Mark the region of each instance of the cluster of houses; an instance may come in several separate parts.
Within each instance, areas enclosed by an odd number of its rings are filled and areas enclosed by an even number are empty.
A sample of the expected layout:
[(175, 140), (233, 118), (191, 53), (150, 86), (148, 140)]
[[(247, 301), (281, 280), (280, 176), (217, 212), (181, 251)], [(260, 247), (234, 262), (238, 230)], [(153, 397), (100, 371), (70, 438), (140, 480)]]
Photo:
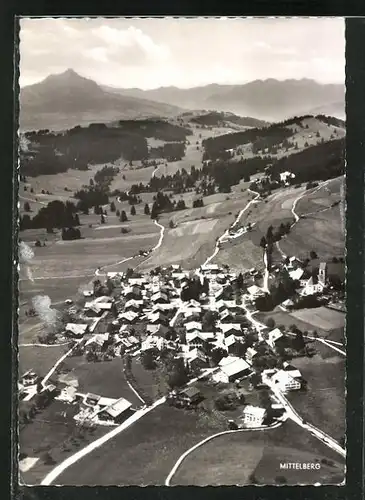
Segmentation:
[[(266, 333), (264, 337), (256, 331), (247, 319), (245, 308), (233, 299), (232, 283), (237, 279), (236, 275), (216, 265), (208, 265), (194, 273), (184, 271), (177, 264), (162, 273), (126, 278), (122, 273), (108, 273), (107, 278), (114, 283), (113, 293), (97, 297), (89, 290), (85, 296), (86, 301), (79, 315), (79, 321), (65, 325), (64, 335), (77, 341), (75, 345), (82, 349), (82, 354), (99, 353), (104, 361), (127, 352), (137, 357), (149, 352), (157, 362), (163, 351), (170, 351), (173, 357), (182, 359), (192, 377), (209, 368), (212, 381), (218, 384), (237, 384), (255, 372), (255, 357), (260, 356), (257, 346), (264, 341), (274, 355), (284, 336), (278, 328)], [(90, 394), (82, 395), (72, 388), (64, 387), (59, 398), (65, 401), (79, 403), (81, 408), (76, 418), (80, 420), (91, 419), (99, 423), (116, 424), (133, 412), (132, 404), (123, 399), (113, 400)], [(302, 388), (301, 374), (297, 369), (282, 366), (282, 369), (260, 369), (261, 383), (265, 385), (275, 384), (283, 393)], [(242, 415), (244, 426), (261, 425), (265, 418), (265, 410), (251, 405), (246, 405)], [(189, 286), (193, 277), (201, 281), (209, 280), (208, 292), (202, 292), (197, 299), (181, 300), (183, 290)], [(179, 392), (177, 399), (184, 405), (194, 405), (201, 396), (196, 388), (191, 386)], [(263, 293), (259, 286), (253, 285), (247, 288), (247, 295), (253, 299)], [(326, 268), (321, 265), (319, 281), (326, 280)], [(27, 373), (22, 383), (24, 387), (32, 377), (32, 373)], [(288, 266), (291, 273), (298, 272), (292, 260)], [(251, 338), (250, 347), (241, 348), (249, 336)], [(106, 331), (99, 331), (98, 326), (103, 319)], [(208, 322), (206, 314), (214, 315)], [(254, 270), (248, 274), (253, 275)]]

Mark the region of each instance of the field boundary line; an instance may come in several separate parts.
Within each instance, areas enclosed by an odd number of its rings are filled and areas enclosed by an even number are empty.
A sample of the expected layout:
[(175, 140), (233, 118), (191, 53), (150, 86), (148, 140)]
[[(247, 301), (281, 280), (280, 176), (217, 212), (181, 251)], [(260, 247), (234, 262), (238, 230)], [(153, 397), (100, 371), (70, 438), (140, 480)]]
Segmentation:
[(36, 343), (32, 343), (18, 344), (18, 347), (58, 347), (68, 345), (68, 342), (64, 342), (66, 343), (56, 344), (48, 344)]

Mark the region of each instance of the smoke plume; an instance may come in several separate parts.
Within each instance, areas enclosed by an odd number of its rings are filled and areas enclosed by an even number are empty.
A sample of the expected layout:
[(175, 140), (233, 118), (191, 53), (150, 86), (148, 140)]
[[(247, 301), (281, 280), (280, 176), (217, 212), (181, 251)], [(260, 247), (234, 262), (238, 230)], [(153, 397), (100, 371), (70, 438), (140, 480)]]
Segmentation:
[(51, 300), (49, 296), (44, 296), (38, 295), (32, 298), (33, 309), (34, 308), (39, 318), (49, 327), (56, 327), (58, 320), (58, 310), (51, 308)]
[(24, 265), (28, 278), (29, 279), (34, 283), (34, 279), (33, 279), (31, 267), (32, 261), (34, 257), (34, 252), (31, 247), (24, 242), (22, 241), (19, 245), (19, 256), (20, 264)]

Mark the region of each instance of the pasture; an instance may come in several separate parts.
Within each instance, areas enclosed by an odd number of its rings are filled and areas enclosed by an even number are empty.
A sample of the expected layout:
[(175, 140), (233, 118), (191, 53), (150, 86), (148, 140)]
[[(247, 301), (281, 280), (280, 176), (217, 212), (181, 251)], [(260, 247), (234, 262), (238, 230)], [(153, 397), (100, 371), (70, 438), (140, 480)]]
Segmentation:
[(323, 307), (312, 309), (302, 309), (291, 312), (291, 316), (298, 319), (310, 324), (315, 328), (328, 331), (334, 329), (340, 328), (344, 328), (345, 324), (345, 314), (339, 311)]
[(175, 408), (164, 404), (152, 411), (106, 444), (83, 458), (65, 471), (57, 480), (59, 484), (72, 485), (145, 485), (163, 485), (165, 480), (171, 469), (181, 454), (205, 437), (224, 429), (221, 423), (205, 418), (198, 413)]
[[(236, 485), (241, 486), (250, 484), (254, 477), (256, 484), (275, 484), (276, 476), (285, 476), (287, 484), (338, 483), (342, 481), (344, 472), (343, 467), (335, 454), (305, 431), (288, 420), (279, 428), (262, 431), (249, 431), (237, 432), (220, 436), (208, 442), (188, 455), (172, 480), (172, 485), (216, 486), (223, 485)], [(321, 465), (319, 470), (302, 471), (296, 470), (280, 470), (280, 463), (297, 462), (319, 462), (323, 458), (333, 460), (333, 466)]]
[(76, 406), (66, 404), (59, 401), (53, 401), (48, 407), (40, 411), (30, 423), (20, 426), (19, 433), (19, 442), (20, 452), (32, 457), (41, 457), (44, 452), (50, 453), (54, 463), (45, 464), (41, 458), (31, 469), (20, 474), (20, 483), (28, 485), (39, 485), (44, 478), (57, 464), (61, 462), (69, 456), (75, 453), (82, 447), (105, 434), (110, 429), (107, 427), (98, 427), (93, 431), (84, 430), (81, 437), (78, 433), (78, 428), (73, 418), (77, 410)]
[(344, 255), (345, 243), (344, 222), (342, 219), (341, 209), (338, 205), (323, 212), (301, 218), (292, 228), (290, 233), (280, 241), (280, 247), (286, 255), (294, 255), (300, 258), (307, 258), (311, 250), (315, 251), (321, 260), (328, 260), (334, 257), (340, 257)]
[[(318, 333), (319, 337), (325, 339), (331, 339), (337, 341), (342, 341), (344, 328), (345, 315), (344, 313), (323, 307), (308, 309), (297, 310), (292, 312), (284, 311), (277, 307), (274, 311), (266, 312), (260, 312), (255, 315), (256, 319), (264, 323), (270, 318), (274, 320), (277, 327), (291, 328), (293, 324), (303, 332), (313, 333), (314, 329)], [(336, 335), (332, 335), (335, 331)]]
[(306, 392), (293, 392), (288, 395), (289, 400), (300, 415), (308, 421), (340, 442), (344, 437), (346, 429), (346, 417), (345, 410), (346, 406), (345, 395), (345, 389), (346, 385), (345, 376), (346, 369), (345, 364), (345, 357), (337, 353), (323, 344), (315, 343), (315, 348), (320, 353), (311, 358), (297, 358), (292, 362), (301, 372), (303, 377), (308, 383)]
[(345, 186), (345, 181), (344, 177), (337, 177), (318, 189), (311, 190), (302, 198), (298, 202), (296, 206), (296, 211), (299, 215), (312, 214), (331, 207), (332, 204), (341, 200), (341, 191), (343, 191)]
[(54, 345), (49, 347), (27, 346), (19, 346), (18, 363), (18, 371), (20, 375), (31, 369), (35, 370), (39, 376), (44, 377), (54, 365), (65, 353), (67, 349), (67, 345), (61, 346)]
[(264, 270), (263, 253), (261, 247), (253, 242), (248, 234), (242, 236), (231, 242), (224, 243), (222, 248), (212, 262), (221, 265), (228, 264), (232, 270), (242, 271), (250, 269), (254, 267), (259, 270)]
[[(72, 382), (72, 385), (76, 386), (80, 392), (85, 393), (89, 392), (103, 396), (117, 399), (123, 397), (132, 403), (133, 406), (140, 406), (141, 402), (129, 387), (123, 373), (123, 365), (121, 357), (115, 358), (110, 361), (89, 362), (81, 355), (76, 357), (70, 357), (66, 358), (64, 365), (67, 371), (66, 376), (68, 383)], [(60, 377), (65, 380), (63, 376)]]

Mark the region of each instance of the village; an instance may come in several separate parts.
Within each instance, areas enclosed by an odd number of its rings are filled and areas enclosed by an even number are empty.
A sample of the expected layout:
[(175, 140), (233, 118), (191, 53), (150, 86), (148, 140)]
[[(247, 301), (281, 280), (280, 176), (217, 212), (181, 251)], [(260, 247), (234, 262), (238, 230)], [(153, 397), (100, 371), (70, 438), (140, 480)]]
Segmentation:
[[(185, 411), (197, 411), (202, 404), (208, 410), (221, 412), (226, 418), (227, 429), (252, 428), (263, 429), (284, 422), (287, 417), (285, 394), (294, 391), (306, 391), (306, 381), (295, 365), (295, 358), (312, 357), (316, 351), (314, 344), (316, 332), (302, 332), (297, 328), (276, 327), (272, 320), (263, 324), (254, 318), (258, 305), (269, 294), (264, 290), (262, 273), (255, 269), (239, 274), (230, 272), (229, 267), (206, 263), (194, 271), (183, 270), (178, 264), (165, 268), (158, 268), (145, 275), (129, 269), (125, 272), (109, 272), (104, 275), (97, 271), (92, 287), (83, 291), (83, 298), (76, 303), (69, 299), (65, 300), (67, 321), (60, 332), (52, 336), (52, 342), (66, 342), (67, 351), (64, 357), (82, 357), (98, 371), (98, 362), (118, 358), (129, 386), (140, 402), (139, 406), (123, 398), (109, 398), (99, 394), (78, 392), (77, 387), (60, 382), (55, 375), (63, 370), (61, 362), (43, 379), (36, 374), (36, 367), (21, 376), (19, 384), (20, 420), (26, 423), (29, 418), (29, 402), (36, 401), (39, 409), (56, 399), (77, 407), (74, 418), (79, 426), (118, 426), (138, 410), (152, 406), (153, 400), (140, 387), (132, 372), (135, 359), (153, 376), (163, 380), (161, 396), (166, 397), (168, 403)], [(286, 257), (282, 262), (271, 269), (272, 276), (284, 272), (295, 286), (293, 294), (278, 306), (285, 312), (305, 297), (342, 307), (338, 292), (328, 279), (327, 264), (322, 261), (315, 272), (299, 259)]]

